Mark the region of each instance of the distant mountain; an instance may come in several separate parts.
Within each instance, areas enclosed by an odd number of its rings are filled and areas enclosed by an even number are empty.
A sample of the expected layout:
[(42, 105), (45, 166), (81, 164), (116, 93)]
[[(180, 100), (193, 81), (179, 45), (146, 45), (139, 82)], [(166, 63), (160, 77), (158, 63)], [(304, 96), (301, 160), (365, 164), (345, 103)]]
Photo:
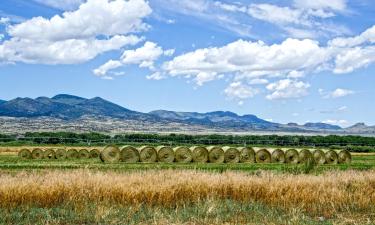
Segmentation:
[(375, 134), (375, 126), (368, 126), (364, 123), (358, 123), (354, 125), (345, 129), (346, 132), (353, 133), (371, 134)]
[(128, 118), (139, 119), (143, 117), (147, 117), (151, 118), (150, 115), (132, 111), (98, 97), (90, 99), (87, 99), (70, 95), (58, 95), (52, 98), (40, 97), (35, 99), (27, 98), (17, 98), (4, 103), (0, 105), (0, 116), (19, 117), (37, 117), (44, 116), (62, 119), (75, 119), (80, 117), (89, 115), (92, 116), (102, 116), (127, 119)]
[(323, 123), (307, 123), (302, 126), (308, 129), (312, 129), (325, 130), (341, 130), (342, 128), (340, 126), (334, 125)]
[(149, 114), (157, 116), (161, 118), (167, 119), (171, 119), (187, 123), (194, 124), (194, 123), (210, 125), (215, 125), (223, 127), (253, 128), (256, 129), (275, 129), (279, 128), (279, 124), (269, 122), (261, 119), (253, 115), (246, 115), (240, 116), (232, 112), (226, 111), (217, 111), (205, 113), (189, 112), (178, 112), (162, 110), (155, 111), (151, 111)]
[[(60, 94), (50, 98), (46, 97), (30, 98), (18, 98), (8, 101), (0, 101), (0, 116), (4, 117), (29, 118), (43, 125), (43, 118), (46, 118), (46, 125), (50, 121), (60, 121), (62, 125), (78, 123), (77, 126), (84, 126), (81, 121), (92, 121), (90, 129), (94, 130), (102, 130), (101, 127), (95, 127), (95, 121), (99, 121), (102, 127), (116, 123), (120, 123), (126, 127), (127, 125), (136, 131), (138, 126), (149, 127), (149, 131), (153, 131), (155, 126), (160, 127), (164, 125), (162, 130), (172, 131), (177, 127), (186, 130), (216, 130), (232, 132), (264, 131), (293, 132), (333, 132), (337, 133), (362, 131), (369, 132), (375, 129), (374, 127), (368, 127), (363, 124), (344, 129), (338, 126), (321, 123), (307, 123), (303, 125), (299, 125), (295, 123), (283, 124), (275, 123), (264, 120), (254, 115), (249, 114), (241, 116), (229, 111), (217, 111), (205, 113), (191, 112), (180, 112), (161, 110), (154, 111), (147, 113), (133, 111), (108, 101), (99, 97), (89, 99), (71, 95), (64, 94)], [(8, 124), (13, 125), (10, 120)]]
[(1, 100), (0, 98), (0, 104), (7, 102), (5, 100)]

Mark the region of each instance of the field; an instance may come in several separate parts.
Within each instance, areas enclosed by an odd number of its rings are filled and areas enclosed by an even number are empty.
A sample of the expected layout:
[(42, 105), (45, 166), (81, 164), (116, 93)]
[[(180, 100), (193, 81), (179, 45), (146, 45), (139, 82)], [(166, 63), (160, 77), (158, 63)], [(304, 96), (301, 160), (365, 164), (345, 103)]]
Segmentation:
[(375, 218), (375, 154), (358, 153), (353, 155), (353, 162), (349, 165), (319, 165), (303, 164), (299, 165), (281, 164), (195, 164), (169, 164), (165, 163), (137, 164), (118, 163), (114, 164), (103, 164), (99, 159), (69, 160), (20, 160), (16, 155), (19, 148), (2, 148), (0, 156), (0, 224), (374, 224)]

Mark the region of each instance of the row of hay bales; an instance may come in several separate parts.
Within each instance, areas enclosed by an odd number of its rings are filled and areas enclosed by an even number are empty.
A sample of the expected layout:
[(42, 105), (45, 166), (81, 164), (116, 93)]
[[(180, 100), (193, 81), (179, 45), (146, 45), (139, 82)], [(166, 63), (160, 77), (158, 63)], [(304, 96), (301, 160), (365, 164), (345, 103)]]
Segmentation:
[(100, 154), (100, 151), (96, 149), (86, 150), (88, 149), (82, 149), (78, 150), (74, 149), (47, 149), (35, 148), (33, 149), (23, 149), (18, 152), (18, 155), (20, 158), (27, 159), (78, 159), (99, 158)]
[(103, 162), (110, 163), (122, 162), (129, 163), (135, 163), (140, 162), (147, 163), (158, 162), (171, 163), (175, 162), (180, 163), (188, 163), (192, 162), (201, 163), (280, 163), (288, 163), (293, 164), (304, 163), (310, 161), (319, 164), (351, 163), (351, 156), (350, 152), (343, 150), (336, 151), (332, 150), (324, 150), (316, 149), (312, 150), (306, 149), (254, 149), (250, 147), (222, 147), (216, 146), (204, 147), (198, 146), (188, 147), (180, 146), (175, 148), (164, 146), (155, 147), (147, 146), (143, 146), (138, 148), (130, 146), (124, 146), (120, 148), (116, 146), (106, 146), (100, 154), (100, 158)]

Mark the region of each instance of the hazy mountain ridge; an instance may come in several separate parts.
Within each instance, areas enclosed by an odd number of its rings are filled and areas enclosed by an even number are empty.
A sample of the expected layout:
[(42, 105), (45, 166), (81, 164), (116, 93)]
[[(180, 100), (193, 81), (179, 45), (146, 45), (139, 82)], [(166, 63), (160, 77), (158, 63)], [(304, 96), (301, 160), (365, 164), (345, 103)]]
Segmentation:
[(165, 130), (169, 130), (168, 126), (172, 127), (183, 126), (185, 130), (191, 127), (202, 129), (206, 128), (210, 130), (222, 130), (246, 132), (247, 131), (270, 131), (293, 132), (336, 132), (341, 133), (345, 132), (362, 133), (375, 133), (375, 126), (371, 127), (362, 124), (358, 124), (349, 128), (345, 129), (338, 126), (322, 123), (307, 123), (303, 125), (299, 125), (295, 123), (281, 124), (267, 121), (250, 114), (241, 116), (229, 111), (217, 111), (205, 113), (191, 112), (179, 112), (163, 110), (158, 110), (145, 113), (133, 111), (113, 103), (99, 97), (88, 99), (76, 96), (64, 94), (60, 94), (50, 98), (46, 97), (30, 98), (18, 98), (8, 101), (4, 101), (0, 100), (0, 116), (5, 117), (26, 118), (32, 119), (39, 118), (54, 118), (63, 123), (67, 120), (71, 124), (83, 118), (87, 121), (89, 117), (93, 122), (114, 121), (118, 123), (122, 121), (133, 125), (139, 123), (146, 127), (156, 123), (161, 126), (165, 124)]

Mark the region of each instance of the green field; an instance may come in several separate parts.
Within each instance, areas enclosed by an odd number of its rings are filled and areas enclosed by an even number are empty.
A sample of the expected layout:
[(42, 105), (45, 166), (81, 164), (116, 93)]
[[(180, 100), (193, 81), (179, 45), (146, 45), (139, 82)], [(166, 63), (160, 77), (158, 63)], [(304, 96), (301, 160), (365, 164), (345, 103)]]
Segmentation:
[(375, 154), (364, 154), (360, 155), (353, 155), (352, 164), (324, 165), (308, 165), (302, 164), (298, 165), (270, 163), (269, 164), (245, 163), (229, 164), (221, 163), (223, 164), (206, 163), (202, 164), (196, 163), (181, 164), (175, 163), (170, 164), (164, 163), (144, 163), (128, 164), (124, 163), (106, 164), (97, 159), (85, 159), (63, 160), (50, 160), (46, 159), (40, 160), (30, 160), (21, 159), (15, 155), (0, 155), (0, 169), (5, 170), (19, 170), (42, 169), (84, 169), (107, 170), (125, 171), (130, 170), (164, 169), (192, 169), (213, 171), (217, 171), (219, 172), (228, 170), (247, 171), (267, 170), (282, 171), (294, 173), (301, 173), (313, 171), (341, 170), (353, 169), (358, 170), (367, 170), (375, 168)]

